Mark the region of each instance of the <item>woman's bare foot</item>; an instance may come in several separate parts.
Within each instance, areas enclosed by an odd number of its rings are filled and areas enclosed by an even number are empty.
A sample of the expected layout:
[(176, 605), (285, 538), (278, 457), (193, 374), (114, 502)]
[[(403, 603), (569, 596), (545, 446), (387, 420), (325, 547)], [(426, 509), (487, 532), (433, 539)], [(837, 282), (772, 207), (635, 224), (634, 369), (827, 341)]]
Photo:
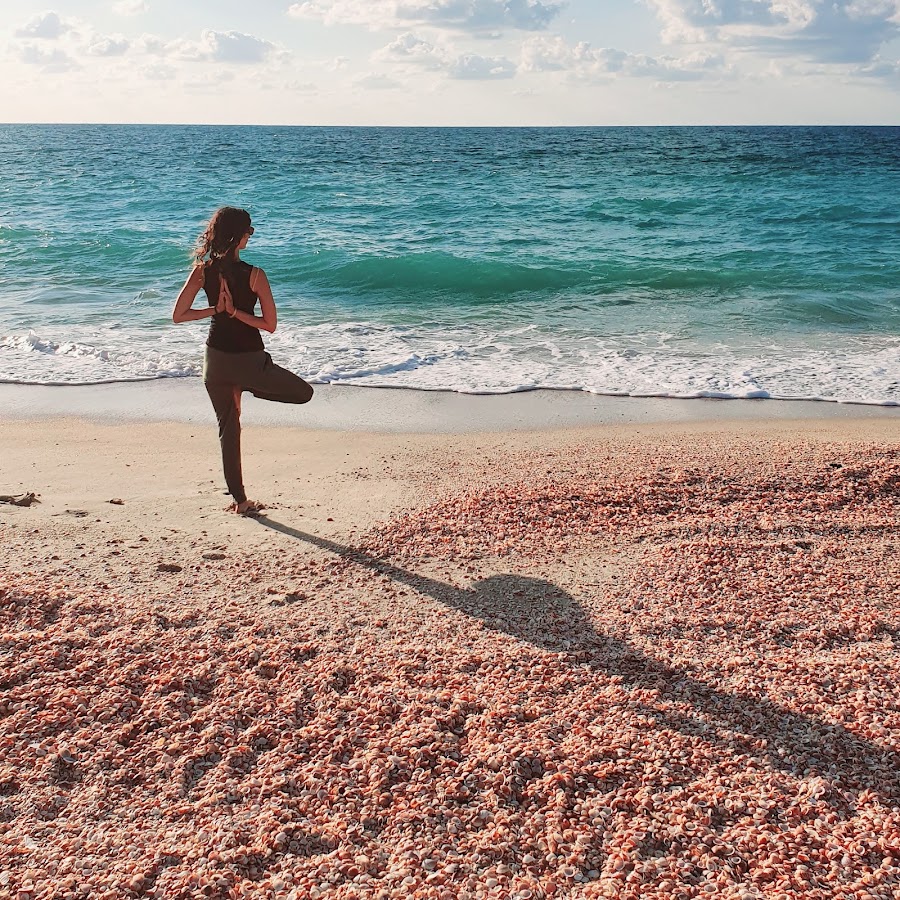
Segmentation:
[(266, 507), (263, 503), (251, 500), (246, 500), (240, 503), (235, 503), (231, 505), (230, 510), (242, 516), (254, 517), (258, 517)]

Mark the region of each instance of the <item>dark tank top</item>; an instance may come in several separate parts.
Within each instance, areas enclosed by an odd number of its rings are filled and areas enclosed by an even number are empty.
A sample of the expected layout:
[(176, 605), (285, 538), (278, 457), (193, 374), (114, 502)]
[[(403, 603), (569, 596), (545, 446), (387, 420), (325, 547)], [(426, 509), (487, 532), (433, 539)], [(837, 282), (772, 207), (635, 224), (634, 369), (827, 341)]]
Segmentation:
[[(231, 317), (226, 313), (218, 313), (212, 317), (207, 342), (208, 346), (227, 353), (237, 353), (264, 350), (264, 345), (259, 330)], [(253, 267), (242, 260), (238, 260), (233, 266), (228, 280), (235, 308), (253, 316), (258, 298), (250, 287), (250, 279)], [(207, 268), (204, 274), (204, 287), (210, 307), (218, 304), (219, 287), (219, 275)]]

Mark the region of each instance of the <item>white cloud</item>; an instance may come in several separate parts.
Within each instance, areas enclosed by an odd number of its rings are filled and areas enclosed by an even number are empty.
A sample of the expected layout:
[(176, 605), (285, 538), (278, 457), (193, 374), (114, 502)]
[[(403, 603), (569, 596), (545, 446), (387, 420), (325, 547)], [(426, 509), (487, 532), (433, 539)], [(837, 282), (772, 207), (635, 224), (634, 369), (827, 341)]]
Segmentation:
[(149, 3), (145, 0), (119, 0), (119, 2), (114, 3), (112, 8), (115, 13), (124, 16), (134, 16), (142, 14), (149, 10)]
[(72, 26), (60, 18), (56, 12), (49, 11), (32, 19), (21, 28), (15, 32), (16, 36), (21, 37), (54, 40), (71, 30)]
[(121, 35), (115, 35), (111, 36), (96, 36), (85, 46), (87, 55), (107, 57), (124, 55), (130, 47), (130, 42)]
[(515, 76), (517, 69), (516, 64), (504, 57), (488, 57), (472, 54), (465, 54), (453, 61), (448, 70), (449, 76), (454, 79), (473, 80), (490, 80), (511, 78)]
[(26, 43), (20, 49), (19, 57), (23, 63), (36, 66), (48, 72), (61, 72), (79, 68), (76, 60), (59, 48), (47, 49), (34, 44)]
[(733, 70), (726, 63), (724, 57), (718, 54), (703, 52), (696, 52), (683, 57), (635, 55), (625, 54), (616, 71), (628, 76), (637, 77), (649, 77), (661, 82), (697, 81), (708, 79), (720, 79), (732, 76)]
[(198, 40), (182, 39), (167, 41), (151, 34), (143, 34), (132, 43), (136, 51), (149, 55), (199, 62), (206, 62), (210, 61), (227, 64), (254, 64), (263, 62), (282, 52), (274, 43), (254, 36), (236, 31), (220, 32), (205, 29)]
[(265, 60), (276, 48), (274, 44), (266, 40), (236, 31), (220, 32), (207, 30), (202, 33), (201, 44), (205, 49), (209, 58), (217, 62), (245, 64), (259, 63)]
[(526, 71), (561, 71), (574, 67), (584, 53), (589, 50), (589, 44), (584, 42), (580, 43), (573, 48), (565, 40), (558, 36), (548, 37), (536, 37), (523, 42), (521, 56), (521, 67)]
[(403, 62), (419, 65), (429, 69), (443, 70), (448, 66), (450, 59), (450, 54), (426, 40), (418, 38), (414, 34), (407, 32), (399, 36), (393, 41), (373, 55), (373, 59), (391, 62)]
[[(145, 55), (224, 64), (259, 64), (274, 56), (284, 55), (284, 51), (268, 40), (237, 31), (204, 30), (198, 39), (166, 40), (146, 33), (132, 40), (120, 34), (106, 35), (96, 32), (86, 25), (62, 19), (57, 13), (51, 11), (34, 18), (16, 32), (18, 37), (25, 38), (19, 49), (21, 59), (28, 64), (58, 70), (76, 65), (75, 59), (85, 57), (120, 57), (131, 51)], [(41, 49), (38, 42), (60, 41), (60, 49), (52, 53)], [(130, 0), (126, 5), (133, 11), (142, 5)]]
[(172, 44), (155, 35), (146, 33), (139, 36), (131, 45), (140, 52), (150, 55), (159, 56), (163, 56), (168, 55), (168, 49)]
[(873, 59), (882, 45), (900, 35), (900, 0), (648, 0), (664, 24), (664, 37), (671, 41), (715, 41), (769, 55), (796, 55), (826, 63), (863, 63)]
[(330, 24), (355, 24), (375, 29), (422, 25), (479, 32), (508, 28), (529, 31), (541, 30), (547, 27), (566, 4), (560, 0), (302, 0), (290, 7), (288, 12), (291, 16), (318, 20)]
[(863, 78), (874, 78), (900, 85), (900, 61), (890, 61), (877, 59), (866, 65), (855, 68), (851, 74)]
[(516, 74), (517, 68), (515, 63), (504, 57), (487, 57), (476, 54), (460, 53), (451, 47), (446, 45), (438, 46), (411, 33), (404, 33), (372, 56), (374, 60), (408, 65), (445, 73), (450, 78), (464, 80), (486, 80), (510, 78)]
[(536, 36), (523, 42), (520, 63), (521, 70), (530, 72), (565, 71), (581, 79), (616, 77), (651, 77), (663, 82), (689, 81), (730, 76), (731, 70), (721, 55), (704, 52), (695, 52), (682, 57), (664, 56), (655, 57), (643, 54), (632, 54), (613, 48), (594, 49), (585, 41), (572, 46), (558, 36), (548, 37)]

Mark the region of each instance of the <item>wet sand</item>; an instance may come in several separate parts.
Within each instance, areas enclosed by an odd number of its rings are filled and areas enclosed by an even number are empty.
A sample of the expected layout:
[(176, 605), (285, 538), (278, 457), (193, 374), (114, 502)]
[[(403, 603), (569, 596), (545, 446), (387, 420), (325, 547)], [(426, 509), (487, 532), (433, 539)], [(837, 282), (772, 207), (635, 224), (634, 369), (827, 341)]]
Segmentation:
[[(694, 399), (617, 397), (573, 391), (538, 390), (500, 395), (467, 395), (450, 392), (328, 385), (315, 385), (316, 397), (312, 404), (295, 408), (244, 397), (244, 424), (359, 432), (440, 434), (532, 430), (633, 424), (752, 421), (888, 421), (900, 425), (900, 407), (803, 401)], [(209, 400), (198, 378), (182, 378), (139, 382), (76, 386), (51, 386), (0, 384), (0, 418), (5, 420), (75, 417), (103, 423), (158, 422), (214, 423)]]

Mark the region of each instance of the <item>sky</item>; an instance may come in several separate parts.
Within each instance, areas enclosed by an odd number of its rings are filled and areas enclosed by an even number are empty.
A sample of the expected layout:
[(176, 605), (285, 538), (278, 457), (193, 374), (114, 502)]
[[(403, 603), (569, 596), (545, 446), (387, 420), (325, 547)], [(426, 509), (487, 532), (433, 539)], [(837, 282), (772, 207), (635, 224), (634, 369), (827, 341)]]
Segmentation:
[(900, 124), (900, 0), (215, 0), (57, 0), (53, 6), (31, 0), (9, 2), (0, 27), (0, 122), (53, 122), (335, 125), (444, 125)]

